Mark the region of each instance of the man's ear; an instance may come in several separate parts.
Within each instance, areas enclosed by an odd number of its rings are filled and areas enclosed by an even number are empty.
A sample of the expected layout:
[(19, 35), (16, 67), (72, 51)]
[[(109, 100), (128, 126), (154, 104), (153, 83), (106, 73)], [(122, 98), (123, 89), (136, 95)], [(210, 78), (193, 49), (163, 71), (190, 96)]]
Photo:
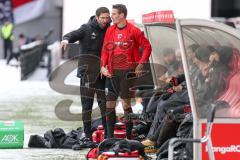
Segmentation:
[(121, 18), (125, 18), (124, 15), (124, 13), (121, 13), (120, 16)]

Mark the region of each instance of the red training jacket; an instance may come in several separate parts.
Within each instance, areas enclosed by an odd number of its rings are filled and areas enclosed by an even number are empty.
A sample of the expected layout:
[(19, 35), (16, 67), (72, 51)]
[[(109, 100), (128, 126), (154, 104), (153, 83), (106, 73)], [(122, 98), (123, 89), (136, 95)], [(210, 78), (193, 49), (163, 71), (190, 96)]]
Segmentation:
[[(138, 28), (127, 22), (127, 24), (123, 29), (119, 29), (116, 24), (108, 28), (105, 35), (103, 46), (101, 54), (101, 66), (107, 67), (110, 73), (116, 68), (116, 65), (119, 65), (118, 69), (126, 69), (127, 66), (129, 70), (130, 69), (134, 68), (134, 63), (143, 64), (141, 63), (146, 63), (148, 60), (152, 50), (151, 46), (149, 42), (139, 28)], [(140, 55), (139, 50), (140, 46), (143, 50), (143, 52), (141, 58)], [(116, 61), (116, 60), (120, 60), (119, 62), (115, 62), (113, 68), (113, 60)], [(126, 58), (121, 58), (124, 57)]]

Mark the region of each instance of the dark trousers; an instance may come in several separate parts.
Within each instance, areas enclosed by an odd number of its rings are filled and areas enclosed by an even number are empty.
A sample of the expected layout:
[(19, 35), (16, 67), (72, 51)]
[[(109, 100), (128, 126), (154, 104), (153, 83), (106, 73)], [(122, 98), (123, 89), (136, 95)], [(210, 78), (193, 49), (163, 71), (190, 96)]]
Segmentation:
[(95, 83), (91, 84), (88, 84), (88, 81), (86, 77), (82, 78), (81, 79), (80, 88), (80, 92), (82, 107), (82, 116), (84, 131), (86, 137), (91, 138), (92, 132), (91, 127), (92, 129), (91, 121), (92, 123), (92, 111), (94, 100), (95, 93), (97, 95), (97, 99), (98, 105), (100, 108), (101, 115), (102, 119), (102, 123), (104, 128), (104, 133), (105, 137), (107, 135), (106, 124), (106, 107), (105, 88), (105, 79), (101, 79), (99, 76)]
[(9, 63), (10, 59), (11, 56), (12, 58), (13, 50), (12, 41), (10, 40), (4, 40), (4, 59), (7, 59), (7, 65)]
[(177, 92), (173, 93), (169, 99), (167, 100), (161, 100), (158, 102), (157, 111), (154, 117), (154, 119), (147, 137), (152, 140), (155, 141), (157, 141), (159, 136), (159, 133), (161, 128), (160, 126), (163, 119), (166, 115), (167, 112), (172, 109), (177, 108), (177, 107), (185, 104), (189, 104), (189, 101), (188, 94), (187, 90), (183, 90), (182, 92)]

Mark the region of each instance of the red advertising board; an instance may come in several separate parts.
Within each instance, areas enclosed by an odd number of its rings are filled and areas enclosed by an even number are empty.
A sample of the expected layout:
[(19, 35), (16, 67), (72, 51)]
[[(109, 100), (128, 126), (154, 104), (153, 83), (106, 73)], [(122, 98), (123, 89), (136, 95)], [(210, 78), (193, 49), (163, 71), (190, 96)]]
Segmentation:
[(143, 25), (145, 23), (150, 23), (154, 22), (155, 12), (151, 12), (153, 13), (144, 14), (142, 17), (142, 21)]
[[(218, 123), (213, 125), (211, 137), (212, 137), (213, 149), (215, 157), (215, 160), (240, 160), (240, 124), (234, 124)], [(207, 151), (206, 144), (203, 144), (202, 147), (202, 160), (209, 160)], [(202, 124), (202, 135), (203, 137), (206, 128), (206, 124)]]
[(145, 13), (142, 17), (142, 21), (143, 25), (145, 23), (152, 23), (156, 22), (163, 23), (174, 23), (175, 21), (174, 15), (172, 10), (167, 10), (165, 11), (159, 11), (146, 14)]
[(175, 21), (175, 20), (174, 16), (173, 11), (169, 10), (167, 11), (159, 11), (155, 13), (155, 22), (170, 23), (174, 23)]

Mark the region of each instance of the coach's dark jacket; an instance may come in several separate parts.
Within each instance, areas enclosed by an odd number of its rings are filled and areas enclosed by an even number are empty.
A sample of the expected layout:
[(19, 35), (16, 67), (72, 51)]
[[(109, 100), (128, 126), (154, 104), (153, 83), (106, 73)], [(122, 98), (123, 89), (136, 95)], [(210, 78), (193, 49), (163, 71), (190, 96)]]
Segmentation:
[[(96, 72), (98, 72), (100, 67), (100, 59), (96, 61), (95, 59), (101, 58), (100, 57), (104, 38), (107, 27), (104, 29), (101, 28), (97, 22), (95, 16), (93, 16), (89, 19), (89, 23), (84, 24), (77, 30), (71, 32), (65, 35), (64, 34), (63, 40), (67, 40), (70, 42), (68, 43), (73, 43), (77, 41), (79, 41), (80, 47), (80, 55), (79, 60), (78, 75), (76, 76), (80, 77), (86, 72), (85, 68), (94, 67), (96, 67)], [(87, 58), (86, 55), (90, 55), (90, 58)], [(90, 69), (94, 71), (94, 68)], [(110, 23), (107, 25), (110, 26)], [(86, 64), (88, 65), (86, 67), (85, 63)]]

